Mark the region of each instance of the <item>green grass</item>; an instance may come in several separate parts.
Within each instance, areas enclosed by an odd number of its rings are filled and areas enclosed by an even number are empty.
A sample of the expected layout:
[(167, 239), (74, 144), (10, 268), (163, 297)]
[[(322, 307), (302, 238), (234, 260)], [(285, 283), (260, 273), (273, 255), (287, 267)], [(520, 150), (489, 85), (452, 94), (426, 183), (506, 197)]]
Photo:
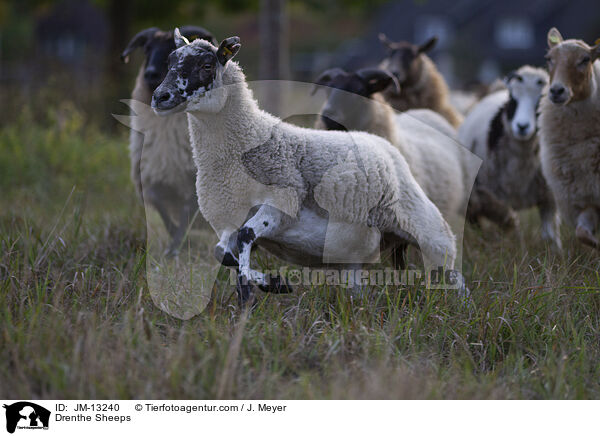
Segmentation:
[(67, 110), (67, 115), (46, 127), (23, 121), (0, 130), (0, 363), (0, 397), (7, 398), (456, 398), (600, 398), (600, 279), (598, 254), (574, 244), (571, 232), (565, 231), (565, 255), (557, 257), (540, 242), (535, 213), (523, 215), (525, 245), (513, 234), (503, 235), (496, 229), (466, 228), (464, 269), (474, 298), (472, 307), (462, 306), (452, 295), (413, 287), (378, 288), (358, 299), (325, 287), (300, 289), (292, 295), (259, 295), (259, 304), (250, 315), (239, 312), (229, 285), (218, 286), (205, 312), (185, 322), (169, 316), (154, 305), (147, 289), (145, 265), (145, 216), (128, 179), (127, 133), (111, 138), (88, 126)]

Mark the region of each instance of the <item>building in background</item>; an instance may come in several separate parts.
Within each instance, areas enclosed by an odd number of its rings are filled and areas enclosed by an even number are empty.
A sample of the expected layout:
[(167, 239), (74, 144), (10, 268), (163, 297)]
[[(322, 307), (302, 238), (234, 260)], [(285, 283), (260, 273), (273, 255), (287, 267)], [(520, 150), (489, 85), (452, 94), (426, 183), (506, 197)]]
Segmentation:
[(566, 38), (580, 38), (593, 43), (600, 35), (600, 2), (584, 0), (502, 0), (460, 0), (449, 2), (444, 0), (410, 1), (399, 0), (383, 5), (375, 15), (366, 33), (359, 38), (344, 43), (332, 56), (331, 63), (349, 69), (376, 65), (385, 54), (384, 48), (379, 44), (377, 36), (381, 31), (394, 40), (407, 40), (418, 44), (435, 35), (439, 37), (439, 44), (431, 54), (442, 72), (452, 86), (463, 86), (477, 82), (489, 83), (501, 75), (523, 64), (543, 65), (546, 46), (546, 35), (549, 28), (556, 26)]

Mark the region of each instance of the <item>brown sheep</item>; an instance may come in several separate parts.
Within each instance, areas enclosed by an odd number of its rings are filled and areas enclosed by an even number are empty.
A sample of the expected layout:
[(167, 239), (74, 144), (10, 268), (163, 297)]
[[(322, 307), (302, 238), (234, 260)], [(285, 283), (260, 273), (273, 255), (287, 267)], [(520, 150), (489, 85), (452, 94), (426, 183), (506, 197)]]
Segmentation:
[(390, 72), (397, 78), (401, 88), (399, 92), (391, 86), (384, 93), (384, 97), (393, 108), (399, 111), (421, 108), (429, 109), (439, 113), (451, 123), (457, 129), (462, 122), (463, 117), (450, 103), (448, 86), (434, 63), (425, 53), (433, 48), (437, 42), (437, 37), (433, 37), (421, 45), (415, 45), (406, 41), (394, 42), (388, 39), (384, 34), (379, 34), (380, 41), (388, 48), (388, 55), (380, 64), (381, 68)]
[(600, 249), (599, 241), (595, 235), (600, 221), (600, 64), (600, 42), (591, 47), (583, 41), (572, 39), (564, 40), (556, 28), (551, 28), (547, 37), (549, 47), (547, 58), (550, 77), (549, 94), (542, 99), (540, 119), (541, 159), (544, 176), (555, 196), (561, 217), (569, 224), (576, 228), (576, 235), (579, 241), (589, 246)]

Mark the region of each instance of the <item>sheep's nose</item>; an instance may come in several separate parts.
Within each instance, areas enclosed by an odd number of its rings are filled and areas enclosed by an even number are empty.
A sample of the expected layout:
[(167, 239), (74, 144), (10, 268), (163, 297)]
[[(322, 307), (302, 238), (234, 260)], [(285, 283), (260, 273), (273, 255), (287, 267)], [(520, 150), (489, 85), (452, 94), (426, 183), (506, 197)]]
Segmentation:
[(553, 98), (554, 97), (560, 97), (564, 94), (565, 90), (565, 89), (563, 86), (559, 85), (554, 85), (550, 88), (550, 92)]
[(172, 94), (168, 91), (164, 91), (155, 96), (155, 101), (158, 103), (163, 103), (168, 101), (172, 98)]
[(529, 123), (521, 124), (522, 123), (517, 123), (517, 128), (518, 126), (519, 133), (523, 134), (526, 133), (529, 127)]

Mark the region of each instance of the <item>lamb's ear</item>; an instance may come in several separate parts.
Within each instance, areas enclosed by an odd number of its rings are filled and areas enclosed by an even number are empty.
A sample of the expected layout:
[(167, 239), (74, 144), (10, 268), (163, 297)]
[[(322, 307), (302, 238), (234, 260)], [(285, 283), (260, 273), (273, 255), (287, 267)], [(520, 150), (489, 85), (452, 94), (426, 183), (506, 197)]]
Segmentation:
[(347, 74), (343, 69), (339, 68), (332, 68), (327, 70), (322, 73), (316, 78), (314, 83), (315, 85), (311, 91), (311, 95), (314, 95), (317, 90), (318, 90), (319, 86), (323, 86), (329, 84), (333, 78), (341, 74)]
[(547, 36), (547, 40), (549, 48), (552, 48), (557, 45), (563, 42), (563, 38), (562, 36), (556, 27), (552, 27), (548, 32)]
[(363, 80), (367, 87), (367, 90), (369, 95), (382, 91), (392, 84), (396, 87), (396, 91), (400, 93), (400, 86), (395, 76), (384, 70), (372, 68), (360, 69), (356, 74)]
[(217, 50), (216, 54), (219, 61), (221, 65), (225, 65), (228, 61), (234, 57), (241, 47), (240, 38), (235, 36), (224, 39)]
[(391, 49), (394, 43), (383, 33), (379, 33), (378, 36), (379, 41), (385, 46), (390, 49)]
[(434, 48), (438, 41), (438, 37), (434, 36), (427, 41), (421, 45), (419, 46), (418, 51), (420, 53), (424, 53), (429, 51)]
[(174, 33), (174, 39), (176, 47), (177, 48), (183, 47), (184, 46), (190, 44), (189, 40), (181, 34), (179, 28), (175, 28)]

